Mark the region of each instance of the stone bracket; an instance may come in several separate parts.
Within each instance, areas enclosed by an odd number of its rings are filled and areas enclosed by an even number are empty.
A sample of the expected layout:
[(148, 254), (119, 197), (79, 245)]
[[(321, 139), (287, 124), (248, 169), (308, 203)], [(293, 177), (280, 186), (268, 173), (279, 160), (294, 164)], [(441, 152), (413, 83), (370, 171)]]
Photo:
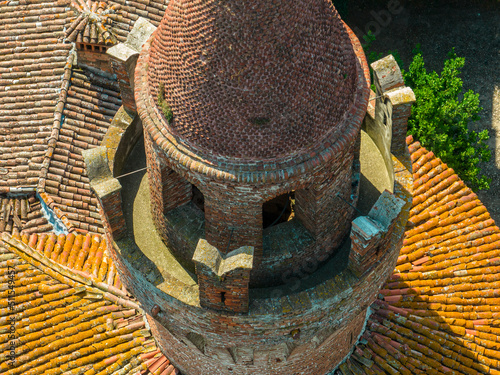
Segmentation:
[(120, 174), (125, 164), (126, 159), (142, 134), (142, 124), (140, 121), (139, 117), (135, 112), (127, 111), (124, 106), (121, 106), (115, 115), (100, 145), (107, 148), (107, 155), (109, 167), (113, 175), (116, 176)]
[(137, 61), (142, 47), (157, 28), (144, 18), (140, 17), (135, 23), (133, 28), (127, 37), (127, 40), (123, 43), (118, 44), (108, 49), (107, 54), (110, 56), (111, 66), (118, 79), (123, 106), (127, 109), (136, 112), (136, 108), (134, 96), (134, 74)]
[(416, 99), (412, 89), (404, 85), (404, 81), (399, 67), (396, 61), (392, 55), (389, 55), (371, 64), (374, 74), (374, 82), (376, 87), (375, 122), (381, 123), (378, 127), (390, 126), (391, 135), (390, 144), (390, 152), (399, 156), (406, 147), (406, 136), (408, 119), (411, 114), (411, 108)]

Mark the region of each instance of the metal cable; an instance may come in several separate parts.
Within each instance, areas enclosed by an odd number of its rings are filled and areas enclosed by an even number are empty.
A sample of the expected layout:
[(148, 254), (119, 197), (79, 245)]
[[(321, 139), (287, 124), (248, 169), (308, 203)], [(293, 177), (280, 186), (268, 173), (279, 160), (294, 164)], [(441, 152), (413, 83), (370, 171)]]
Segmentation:
[(363, 215), (364, 217), (364, 215), (361, 211), (360, 212), (357, 208), (347, 201), (340, 196), (340, 193), (337, 193), (336, 197), (338, 198), (347, 204), (351, 207), (357, 212), (361, 215)]
[(149, 168), (150, 167), (147, 167), (137, 170), (124, 174), (114, 177), (117, 178), (117, 179), (123, 177), (133, 174), (143, 171)]

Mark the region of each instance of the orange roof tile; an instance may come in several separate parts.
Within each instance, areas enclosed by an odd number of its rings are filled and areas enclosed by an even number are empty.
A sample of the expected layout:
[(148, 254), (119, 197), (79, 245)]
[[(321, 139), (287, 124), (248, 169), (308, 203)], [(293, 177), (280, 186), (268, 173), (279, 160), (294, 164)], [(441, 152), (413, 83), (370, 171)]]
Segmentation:
[(476, 195), (470, 190), (446, 164), (409, 137), (407, 141), (412, 155), (414, 179), (413, 205), (404, 241), (395, 271), (379, 294), (379, 298), (372, 306), (373, 313), (368, 320), (366, 331), (352, 354), (338, 370), (343, 374), (500, 374), (500, 231)]
[(42, 195), (50, 207), (54, 209), (65, 222), (70, 230), (104, 233), (103, 226), (96, 198), (90, 188), (81, 152), (86, 149), (98, 146), (102, 140), (110, 124), (114, 114), (120, 107), (121, 101), (117, 83), (103, 76), (71, 66), (67, 95), (63, 111), (64, 121), (60, 124), (59, 135), (53, 151), (48, 158), (48, 166), (43, 187), (46, 195)]
[(47, 140), (51, 133), (51, 126), (54, 121), (55, 111), (60, 94), (61, 79), (71, 45), (63, 42), (63, 28), (71, 14), (63, 1), (30, 1), (29, 3), (15, 2), (7, 2), (2, 5), (0, 13), (0, 167), (7, 170), (6, 174), (0, 174), (0, 192), (8, 192), (8, 187), (23, 186), (36, 186), (44, 156), (47, 149)]
[(4, 194), (0, 194), (0, 232), (6, 232), (15, 235), (19, 235), (20, 232), (29, 233), (34, 232), (41, 233), (53, 231), (53, 227), (43, 215), (40, 201), (36, 198), (34, 193), (21, 196), (8, 196)]
[(108, 7), (106, 3), (101, 1), (96, 1), (88, 3), (82, 0), (76, 0), (71, 3), (78, 11), (79, 15), (71, 24), (66, 31), (66, 36), (69, 41), (75, 42), (83, 42), (97, 44), (106, 44), (111, 45), (117, 42), (112, 26), (112, 19), (108, 16), (115, 13), (115, 9), (120, 7), (116, 5)]
[[(0, 245), (0, 371), (5, 375), (21, 374), (61, 374), (66, 372), (91, 374), (112, 373), (120, 369), (122, 373), (133, 374), (145, 373), (152, 359), (156, 361), (161, 357), (147, 328), (139, 306), (125, 296), (123, 291), (63, 265), (58, 264), (43, 255), (38, 248), (33, 248), (4, 233)], [(8, 357), (13, 347), (16, 356)], [(45, 243), (46, 248), (50, 242), (49, 238)]]
[(71, 3), (77, 14), (72, 20), (66, 31), (66, 39), (73, 42), (81, 42), (105, 44), (113, 44), (117, 42), (124, 42), (134, 23), (138, 17), (142, 17), (147, 18), (150, 22), (156, 26), (160, 23), (169, 2), (158, 0), (140, 0), (132, 1), (126, 0), (104, 1), (93, 1), (89, 2), (81, 0), (74, 0)]

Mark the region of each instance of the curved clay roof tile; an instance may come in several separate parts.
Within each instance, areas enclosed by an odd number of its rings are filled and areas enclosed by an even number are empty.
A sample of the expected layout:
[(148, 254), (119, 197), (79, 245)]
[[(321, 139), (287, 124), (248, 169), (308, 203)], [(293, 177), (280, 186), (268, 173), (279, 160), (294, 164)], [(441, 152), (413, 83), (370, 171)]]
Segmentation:
[(74, 0), (72, 3), (73, 7), (80, 13), (76, 19), (71, 24), (66, 31), (66, 36), (69, 41), (74, 42), (81, 42), (99, 44), (113, 45), (117, 43), (117, 39), (112, 28), (112, 19), (108, 16), (114, 13), (117, 8), (115, 5), (111, 6), (103, 2), (93, 2), (89, 5), (84, 0)]

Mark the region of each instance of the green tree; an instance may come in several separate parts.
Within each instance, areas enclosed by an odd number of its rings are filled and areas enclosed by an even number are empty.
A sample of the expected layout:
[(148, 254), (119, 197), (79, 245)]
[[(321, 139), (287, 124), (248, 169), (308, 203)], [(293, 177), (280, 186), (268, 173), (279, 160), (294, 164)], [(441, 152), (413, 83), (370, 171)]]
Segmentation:
[(408, 133), (414, 136), (422, 145), (431, 150), (446, 163), (473, 189), (488, 189), (491, 179), (481, 174), (479, 163), (488, 161), (492, 153), (485, 142), (489, 137), (487, 129), (479, 132), (469, 129), (468, 125), (472, 121), (476, 121), (480, 118), (478, 114), (482, 109), (479, 104), (479, 95), (471, 90), (463, 93), (463, 83), (459, 76), (466, 59), (457, 56), (454, 50), (449, 53), (449, 57), (444, 63), (444, 67), (441, 74), (434, 72), (427, 72), (422, 55), (417, 47), (413, 60), (407, 72), (403, 72), (405, 83), (413, 89), (416, 99), (408, 125)]

